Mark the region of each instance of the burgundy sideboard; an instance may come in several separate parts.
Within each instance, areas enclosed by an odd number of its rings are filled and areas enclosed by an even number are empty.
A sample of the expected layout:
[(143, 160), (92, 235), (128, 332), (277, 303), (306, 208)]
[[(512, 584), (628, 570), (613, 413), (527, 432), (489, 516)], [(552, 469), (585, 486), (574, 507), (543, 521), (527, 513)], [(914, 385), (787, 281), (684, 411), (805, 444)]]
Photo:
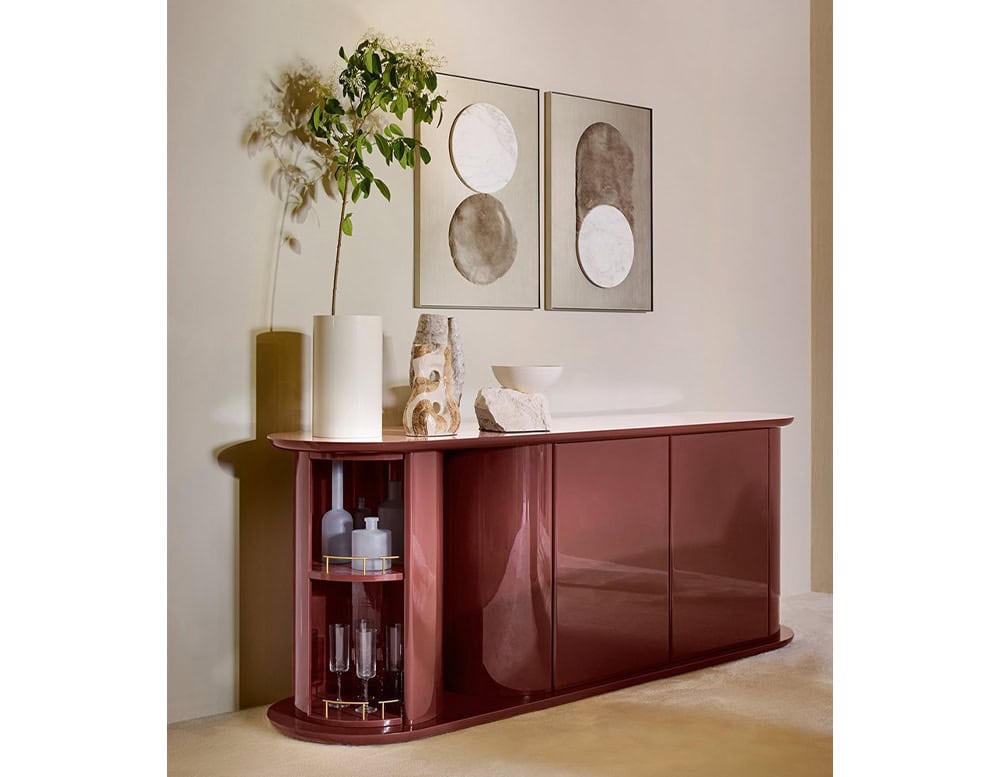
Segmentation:
[[(267, 717), (284, 734), (310, 741), (358, 744), (396, 742), (434, 735), (779, 648), (792, 640), (792, 632), (779, 624), (779, 565), (780, 429), (793, 419), (774, 415), (679, 413), (566, 419), (548, 433), (493, 434), (467, 428), (450, 438), (411, 438), (389, 431), (377, 442), (314, 438), (305, 433), (269, 434), (273, 446), (295, 452), (295, 585), (294, 696), (271, 705)], [(350, 510), (362, 495), (372, 510), (385, 498), (390, 477), (403, 482), (405, 541), (404, 558), (383, 574), (326, 564), (319, 542), (320, 520), (330, 505), (331, 460), (344, 461), (345, 505)], [(383, 636), (387, 624), (403, 624), (403, 676), (382, 672), (370, 685), (375, 711), (362, 710), (354, 665), (342, 678), (342, 697), (336, 698), (337, 679), (327, 665), (328, 624), (356, 622), (359, 617), (372, 618)]]

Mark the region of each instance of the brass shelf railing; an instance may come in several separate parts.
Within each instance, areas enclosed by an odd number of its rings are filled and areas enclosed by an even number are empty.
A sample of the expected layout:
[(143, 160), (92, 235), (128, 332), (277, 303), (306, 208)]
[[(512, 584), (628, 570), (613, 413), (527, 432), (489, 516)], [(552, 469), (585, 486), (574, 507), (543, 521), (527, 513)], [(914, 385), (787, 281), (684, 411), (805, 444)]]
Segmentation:
[[(372, 702), (366, 702), (362, 700), (336, 700), (322, 699), (324, 706), (324, 718), (329, 719), (329, 710), (331, 706), (337, 707), (344, 706), (361, 705), (362, 720), (368, 720), (368, 705)], [(387, 705), (392, 704), (399, 703), (401, 699), (393, 699), (375, 702), (380, 706), (380, 719), (386, 719), (385, 709)]]
[(362, 565), (362, 575), (366, 575), (369, 573), (368, 566), (368, 560), (379, 561), (381, 565), (381, 571), (372, 570), (371, 574), (386, 574), (387, 570), (386, 565), (387, 561), (397, 560), (401, 557), (397, 555), (379, 556), (375, 557), (365, 556), (321, 555), (325, 563), (324, 574), (330, 574), (330, 561), (353, 561), (360, 560), (364, 562)]

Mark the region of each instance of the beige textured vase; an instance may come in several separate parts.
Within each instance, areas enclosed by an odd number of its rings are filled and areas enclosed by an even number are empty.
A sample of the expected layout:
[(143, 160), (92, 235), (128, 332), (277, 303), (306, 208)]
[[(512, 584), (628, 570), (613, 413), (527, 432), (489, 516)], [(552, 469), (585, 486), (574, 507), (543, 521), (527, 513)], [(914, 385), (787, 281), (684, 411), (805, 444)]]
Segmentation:
[(378, 316), (346, 315), (316, 315), (314, 319), (313, 342), (313, 418), (312, 433), (314, 437), (379, 439), (382, 433), (382, 319)]
[(464, 357), (454, 320), (442, 315), (421, 314), (411, 352), (411, 368), (410, 375), (411, 393), (403, 412), (403, 427), (406, 434), (412, 436), (447, 436), (457, 433), (461, 421), (460, 404), (464, 374)]

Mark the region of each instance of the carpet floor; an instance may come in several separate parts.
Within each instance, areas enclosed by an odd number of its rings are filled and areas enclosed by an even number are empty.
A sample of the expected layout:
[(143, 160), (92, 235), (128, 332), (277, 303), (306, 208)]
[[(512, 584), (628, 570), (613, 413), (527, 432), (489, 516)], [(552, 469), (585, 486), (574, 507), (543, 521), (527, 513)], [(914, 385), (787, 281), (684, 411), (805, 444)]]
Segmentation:
[(307, 743), (286, 738), (270, 726), (263, 707), (173, 724), (168, 727), (168, 774), (172, 777), (269, 777), (327, 775), (357, 777), (651, 777), (655, 775), (767, 777), (832, 775), (832, 596), (812, 593), (782, 598), (782, 622), (795, 630), (795, 638), (788, 647), (750, 658), (419, 741), (392, 745), (353, 747)]

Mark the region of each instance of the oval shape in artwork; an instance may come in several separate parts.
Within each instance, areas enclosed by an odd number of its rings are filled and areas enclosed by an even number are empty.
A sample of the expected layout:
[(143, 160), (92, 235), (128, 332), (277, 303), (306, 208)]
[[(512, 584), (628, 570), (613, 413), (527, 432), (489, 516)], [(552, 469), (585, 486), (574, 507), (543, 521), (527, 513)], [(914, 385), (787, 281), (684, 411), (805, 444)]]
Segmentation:
[(585, 216), (599, 205), (610, 205), (622, 212), (631, 228), (634, 224), (634, 207), (632, 195), (634, 172), (634, 157), (630, 146), (617, 128), (605, 122), (592, 123), (581, 135), (576, 149), (576, 203), (578, 232)]
[(517, 251), (517, 238), (509, 218), (501, 202), (488, 194), (475, 194), (463, 200), (453, 214), (449, 227), (449, 248), (456, 268), (463, 277), (476, 285), (488, 285), (503, 276), (513, 264)]
[(497, 192), (510, 181), (514, 174), (518, 157), (518, 145), (515, 131), (506, 114), (499, 108), (489, 103), (480, 102), (467, 105), (454, 120), (450, 135), (450, 151), (453, 166), (462, 182), (474, 191), (485, 193)]
[(609, 205), (599, 205), (589, 211), (583, 219), (577, 238), (577, 252), (581, 267), (588, 280), (602, 288), (612, 288), (621, 284), (629, 274), (634, 260), (634, 237), (627, 219), (621, 211)]

